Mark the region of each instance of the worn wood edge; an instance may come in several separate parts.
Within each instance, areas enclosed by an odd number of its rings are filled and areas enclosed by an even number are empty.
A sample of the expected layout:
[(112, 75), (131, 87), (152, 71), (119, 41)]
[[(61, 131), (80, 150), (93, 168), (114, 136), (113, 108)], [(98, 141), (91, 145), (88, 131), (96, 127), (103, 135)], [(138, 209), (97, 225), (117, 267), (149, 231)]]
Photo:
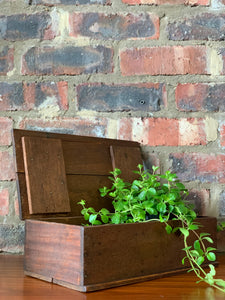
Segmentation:
[(71, 134), (66, 134), (51, 132), (42, 131), (30, 130), (17, 129), (13, 129), (12, 131), (13, 135), (13, 139), (15, 143), (16, 139), (20, 138), (23, 136), (43, 137), (48, 138), (55, 138), (73, 142), (77, 141), (78, 142), (87, 142), (87, 143), (95, 141), (96, 142), (108, 144), (110, 145), (113, 142), (121, 146), (127, 146), (127, 142), (128, 143), (133, 146), (140, 146), (140, 143), (136, 141), (124, 140), (116, 139), (104, 138), (100, 137), (86, 136)]
[(53, 282), (53, 278), (42, 275), (32, 272), (24, 270), (24, 275), (27, 276), (33, 277), (37, 279), (38, 279), (51, 283)]
[[(92, 292), (105, 289), (118, 287), (121, 286), (138, 283), (146, 281), (149, 281), (162, 278), (180, 274), (187, 272), (188, 268), (187, 266), (186, 268), (178, 269), (171, 271), (154, 274), (143, 276), (114, 281), (105, 283), (101, 283), (89, 285), (77, 285), (62, 281), (63, 280), (58, 280), (53, 278), (53, 283), (69, 288), (75, 290), (82, 292)], [(217, 266), (219, 262), (213, 262), (212, 264)], [(201, 266), (204, 268), (208, 266), (208, 264), (205, 264)]]

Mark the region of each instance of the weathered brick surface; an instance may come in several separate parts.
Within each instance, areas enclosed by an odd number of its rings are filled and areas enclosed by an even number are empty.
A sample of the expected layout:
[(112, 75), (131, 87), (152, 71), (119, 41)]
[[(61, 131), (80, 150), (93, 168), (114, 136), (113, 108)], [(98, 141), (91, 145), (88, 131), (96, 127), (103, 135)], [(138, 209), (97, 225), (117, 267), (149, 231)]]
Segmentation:
[(124, 50), (120, 53), (120, 64), (122, 75), (126, 76), (133, 75), (161, 75), (194, 74), (207, 74), (207, 58), (206, 47), (202, 46), (166, 46), (164, 47), (158, 47), (142, 48), (138, 49), (136, 48)]
[(193, 16), (195, 17), (186, 17), (185, 19), (177, 20), (172, 23), (169, 23), (167, 27), (168, 35), (169, 40), (177, 40), (175, 41), (182, 40), (225, 40), (225, 27), (224, 29), (225, 21), (225, 14), (220, 14), (204, 13), (204, 14)]
[(187, 200), (190, 204), (194, 205), (194, 209), (198, 216), (205, 216), (207, 213), (207, 208), (209, 204), (210, 198), (210, 191), (206, 189), (199, 190), (197, 189), (192, 189), (189, 191), (189, 195), (184, 199)]
[(145, 13), (139, 14), (128, 14), (124, 15), (118, 14), (110, 15), (95, 13), (72, 13), (70, 16), (70, 35), (76, 37), (81, 36), (85, 36), (96, 39), (109, 39), (120, 40), (133, 38), (134, 39), (142, 38), (151, 39), (158, 39), (159, 35), (159, 17), (155, 15)]
[(13, 127), (13, 123), (12, 119), (4, 117), (0, 117), (0, 146), (10, 145), (12, 141), (11, 132), (11, 131)]
[(5, 47), (0, 47), (0, 75), (7, 75), (7, 73), (13, 69), (14, 63), (14, 49), (9, 47), (10, 46), (3, 46)]
[(63, 110), (68, 110), (68, 83), (63, 81), (60, 82), (51, 82), (29, 83), (14, 83), (0, 82), (0, 110), (3, 111), (25, 110), (25, 111), (33, 109), (40, 109), (44, 108), (48, 106), (57, 106)]
[(189, 83), (187, 84), (178, 84), (175, 94), (176, 94), (176, 104), (178, 109), (182, 111), (201, 111), (216, 112), (218, 111), (225, 112), (225, 83), (219, 84), (197, 83), (195, 84)]
[(225, 215), (225, 190), (224, 190), (220, 193), (219, 200), (219, 215), (224, 217)]
[(225, 48), (222, 48), (218, 51), (221, 57), (223, 66), (222, 67), (222, 72), (221, 70), (220, 75), (225, 75)]
[(223, 123), (220, 128), (220, 145), (223, 147), (225, 147), (225, 124)]
[(66, 46), (57, 48), (53, 47), (34, 47), (28, 50), (23, 57), (23, 61), (22, 74), (27, 75), (61, 75), (65, 74), (72, 75), (76, 75), (84, 73), (108, 73), (112, 72), (112, 49), (101, 46), (93, 47), (86, 46), (82, 47)]
[(172, 163), (172, 171), (175, 172), (182, 181), (196, 181), (213, 183), (214, 182), (221, 183), (225, 183), (225, 154), (217, 154), (195, 153), (187, 153), (182, 152), (182, 153), (170, 153), (170, 159)]
[(14, 41), (20, 40), (35, 39), (51, 39), (55, 37), (57, 33), (52, 27), (52, 19), (50, 15), (46, 13), (41, 13), (37, 14), (33, 14), (31, 15), (23, 14), (7, 16), (0, 16), (0, 39), (4, 39)]
[(72, 118), (62, 119), (58, 118), (54, 120), (48, 121), (43, 120), (39, 119), (25, 119), (20, 122), (20, 128), (30, 130), (45, 131), (61, 133), (80, 135), (90, 136), (103, 137), (107, 137), (107, 120), (103, 118), (102, 119), (94, 118), (88, 117), (90, 118)]
[(15, 179), (15, 175), (14, 166), (13, 157), (10, 153), (6, 151), (2, 151), (1, 153), (0, 151), (0, 180), (10, 181)]
[(122, 139), (131, 140), (135, 140), (145, 145), (156, 146), (172, 146), (199, 145), (205, 145), (207, 142), (207, 138), (205, 124), (204, 120), (191, 118), (187, 119), (182, 119), (152, 118), (142, 118), (144, 119), (136, 118), (131, 119), (125, 118), (119, 121), (118, 132), (118, 138)]
[(102, 5), (109, 4), (112, 2), (109, 0), (56, 0), (58, 1), (52, 0), (31, 0), (33, 1), (29, 1), (31, 5), (42, 5), (53, 6), (62, 5), (77, 5), (82, 4), (80, 5), (88, 4), (86, 5), (94, 4), (98, 4)]
[(24, 225), (3, 224), (2, 224), (0, 226), (0, 251), (14, 253), (22, 253), (24, 250), (24, 236), (25, 234), (24, 229)]
[(197, 5), (207, 6), (210, 4), (210, 0), (122, 0), (123, 2), (131, 5), (148, 4), (162, 5), (167, 4), (175, 5), (180, 4), (180, 5), (182, 4), (194, 6)]
[(9, 193), (8, 189), (2, 189), (0, 192), (0, 216), (4, 216), (8, 215), (9, 211)]
[(157, 111), (161, 110), (161, 106), (165, 106), (167, 101), (166, 97), (165, 84), (159, 84), (147, 83), (149, 84), (129, 85), (114, 85), (96, 84), (88, 85), (86, 84), (77, 86), (78, 102), (78, 107), (80, 111), (84, 109), (104, 112), (117, 111)]

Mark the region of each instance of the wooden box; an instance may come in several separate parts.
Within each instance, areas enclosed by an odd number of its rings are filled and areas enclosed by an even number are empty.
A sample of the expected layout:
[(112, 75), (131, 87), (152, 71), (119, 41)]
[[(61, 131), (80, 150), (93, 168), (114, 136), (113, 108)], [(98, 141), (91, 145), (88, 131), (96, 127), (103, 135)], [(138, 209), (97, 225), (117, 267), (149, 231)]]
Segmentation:
[[(82, 226), (83, 220), (80, 213), (81, 207), (76, 203), (84, 198), (88, 206), (92, 206), (98, 209), (105, 207), (111, 211), (112, 207), (109, 200), (100, 197), (98, 189), (104, 186), (110, 186), (111, 182), (108, 178), (109, 172), (116, 167), (122, 170), (122, 176), (126, 181), (131, 181), (137, 176), (130, 171), (136, 170), (138, 163), (142, 163), (140, 147), (138, 143), (118, 140), (21, 130), (14, 130), (14, 147), (16, 162), (17, 181), (21, 218), (25, 220), (25, 259), (24, 266), (25, 274), (31, 276), (71, 288), (76, 290), (86, 292), (143, 281), (170, 275), (185, 271), (188, 268), (180, 263), (185, 253), (181, 250), (184, 246), (182, 237), (174, 234), (168, 235), (165, 230), (164, 225), (158, 222), (93, 226)], [(204, 225), (203, 231), (211, 234), (212, 238), (216, 240), (216, 218), (203, 217), (198, 220)]]

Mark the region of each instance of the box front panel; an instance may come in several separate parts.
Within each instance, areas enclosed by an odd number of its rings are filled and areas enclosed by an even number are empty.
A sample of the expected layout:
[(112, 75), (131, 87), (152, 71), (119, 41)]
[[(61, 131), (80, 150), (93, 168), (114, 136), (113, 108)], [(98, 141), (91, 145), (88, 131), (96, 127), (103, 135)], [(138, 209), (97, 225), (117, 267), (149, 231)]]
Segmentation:
[[(84, 284), (87, 285), (97, 284), (129, 279), (142, 277), (150, 275), (156, 275), (185, 268), (181, 262), (186, 253), (180, 249), (184, 248), (183, 237), (173, 234), (167, 234), (164, 225), (158, 222), (150, 223), (128, 224), (115, 225), (97, 226), (85, 229), (84, 240), (84, 273), (85, 279)], [(209, 218), (203, 218), (199, 220), (204, 225), (203, 232), (210, 232), (214, 241), (216, 236), (216, 220)], [(193, 235), (189, 240), (190, 245), (195, 238)], [(173, 223), (174, 227), (177, 225)]]

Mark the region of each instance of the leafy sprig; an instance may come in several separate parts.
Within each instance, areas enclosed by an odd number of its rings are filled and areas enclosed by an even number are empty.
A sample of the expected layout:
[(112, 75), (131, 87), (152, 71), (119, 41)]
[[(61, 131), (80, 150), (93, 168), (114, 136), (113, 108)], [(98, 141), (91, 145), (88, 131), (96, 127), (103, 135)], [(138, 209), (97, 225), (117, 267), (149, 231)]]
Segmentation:
[[(124, 182), (119, 176), (121, 172), (118, 168), (111, 172), (112, 176), (108, 178), (113, 182), (111, 188), (104, 187), (99, 189), (101, 197), (107, 196), (111, 197), (114, 209), (114, 213), (104, 208), (98, 211), (91, 207), (86, 208), (86, 201), (82, 199), (79, 203), (82, 207), (81, 213), (86, 221), (93, 225), (130, 223), (143, 222), (158, 221), (165, 224), (165, 229), (168, 234), (174, 233), (178, 231), (183, 235), (184, 241), (184, 248), (182, 249), (186, 254), (182, 261), (183, 265), (187, 259), (190, 266), (189, 272), (194, 271), (200, 282), (203, 281), (225, 293), (225, 280), (215, 278), (216, 274), (215, 267), (210, 263), (208, 273), (202, 268), (202, 264), (207, 260), (212, 262), (216, 260), (215, 251), (215, 247), (207, 247), (206, 244), (213, 244), (213, 241), (208, 233), (197, 233), (201, 225), (196, 220), (196, 215), (192, 206), (185, 202), (185, 198), (188, 192), (184, 185), (177, 179), (177, 175), (167, 171), (163, 174), (156, 174), (159, 167), (153, 167), (153, 172), (150, 173), (144, 170), (142, 165), (138, 165), (138, 170), (133, 172), (140, 177), (131, 183)], [(180, 221), (181, 226), (173, 228), (168, 221), (171, 219)], [(191, 232), (195, 235), (196, 239), (192, 245), (188, 245), (188, 238)]]

